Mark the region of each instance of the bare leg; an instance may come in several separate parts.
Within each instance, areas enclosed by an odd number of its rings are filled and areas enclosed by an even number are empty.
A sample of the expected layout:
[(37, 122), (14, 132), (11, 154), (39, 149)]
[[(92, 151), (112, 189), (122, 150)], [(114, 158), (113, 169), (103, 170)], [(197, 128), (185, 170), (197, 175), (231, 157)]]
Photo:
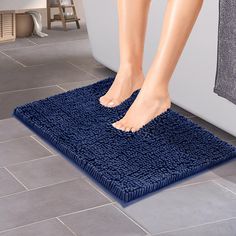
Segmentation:
[(153, 119), (168, 109), (171, 103), (168, 91), (168, 85), (174, 70), (184, 47), (199, 13), (203, 2), (203, 0), (168, 0), (164, 20), (160, 42), (158, 50), (139, 94), (134, 102), (123, 118), (112, 125), (118, 129), (125, 131), (130, 131), (134, 132), (138, 130)]
[(133, 92), (141, 88), (144, 80), (144, 76), (142, 70), (143, 53), (145, 36), (147, 21), (148, 12), (150, 3), (150, 0), (118, 0), (119, 31), (120, 53), (120, 66), (116, 77), (111, 87), (105, 95), (100, 98), (100, 103), (105, 106), (110, 107), (114, 107), (118, 105), (131, 96)]

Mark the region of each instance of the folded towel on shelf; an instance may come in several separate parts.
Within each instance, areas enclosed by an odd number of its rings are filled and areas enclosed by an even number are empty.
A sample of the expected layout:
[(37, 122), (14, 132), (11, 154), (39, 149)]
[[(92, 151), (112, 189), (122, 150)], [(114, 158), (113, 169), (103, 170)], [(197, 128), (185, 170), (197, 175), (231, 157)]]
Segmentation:
[(215, 81), (214, 92), (220, 96), (223, 97), (236, 104), (236, 0), (219, 0), (219, 14), (218, 37), (218, 45), (217, 68)]
[(34, 34), (40, 37), (45, 37), (49, 35), (47, 34), (42, 32), (42, 17), (40, 13), (36, 11), (28, 11), (27, 13), (31, 15), (33, 19), (34, 23)]

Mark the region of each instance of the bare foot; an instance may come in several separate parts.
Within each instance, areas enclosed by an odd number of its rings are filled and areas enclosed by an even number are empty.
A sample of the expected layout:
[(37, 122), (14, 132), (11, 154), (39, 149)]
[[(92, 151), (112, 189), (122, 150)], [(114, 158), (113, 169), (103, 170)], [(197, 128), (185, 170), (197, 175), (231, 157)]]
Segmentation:
[(114, 107), (119, 105), (124, 101), (130, 97), (135, 91), (141, 88), (144, 81), (144, 76), (141, 70), (140, 71), (136, 71), (131, 69), (120, 69), (117, 74), (115, 79), (112, 85), (106, 94), (99, 99), (100, 103), (104, 106), (109, 107)]
[(150, 82), (146, 86), (146, 80), (140, 92), (134, 102), (129, 109), (124, 117), (120, 120), (112, 124), (114, 127), (120, 130), (128, 132), (135, 132), (137, 131), (156, 117), (167, 110), (171, 105), (169, 94), (167, 89), (161, 86), (153, 86)]

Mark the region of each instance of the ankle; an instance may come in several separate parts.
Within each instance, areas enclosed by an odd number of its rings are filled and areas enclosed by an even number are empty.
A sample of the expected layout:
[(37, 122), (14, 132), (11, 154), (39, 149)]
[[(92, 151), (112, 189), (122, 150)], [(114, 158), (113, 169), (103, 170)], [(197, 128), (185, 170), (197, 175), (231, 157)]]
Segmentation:
[(142, 74), (143, 74), (142, 67), (134, 63), (133, 64), (127, 63), (125, 64), (121, 64), (119, 68), (119, 71), (121, 71), (125, 73), (126, 75), (131, 76), (136, 76)]

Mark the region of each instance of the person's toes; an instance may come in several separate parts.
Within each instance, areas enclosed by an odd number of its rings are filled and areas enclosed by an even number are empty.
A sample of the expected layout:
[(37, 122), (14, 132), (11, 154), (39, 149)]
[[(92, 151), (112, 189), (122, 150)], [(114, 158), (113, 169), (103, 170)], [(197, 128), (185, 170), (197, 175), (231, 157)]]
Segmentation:
[(110, 107), (115, 107), (116, 106), (116, 102), (114, 100), (110, 100), (107, 104), (106, 106), (112, 108)]
[(134, 127), (132, 127), (131, 129), (131, 133), (132, 132), (134, 133), (138, 131), (138, 129)]
[(110, 101), (111, 100), (106, 97), (106, 96), (103, 96), (99, 98), (99, 101), (101, 105), (106, 106), (106, 103), (107, 105)]
[(126, 132), (130, 132), (131, 130), (131, 128), (129, 127), (125, 127), (124, 131)]
[(119, 102), (115, 100), (105, 96), (99, 98), (100, 104), (106, 107), (112, 108), (118, 106), (119, 104)]
[(112, 124), (114, 128), (119, 129), (121, 129), (122, 125), (119, 121), (117, 122), (116, 122)]
[(118, 129), (125, 132), (126, 131), (126, 127), (124, 123), (121, 121), (116, 122), (119, 124), (116, 125), (117, 129)]
[(124, 131), (125, 131), (126, 128), (124, 124), (120, 124), (119, 129), (119, 130)]
[(111, 107), (115, 107), (121, 104), (120, 103), (118, 100), (112, 99), (112, 101), (111, 99), (107, 105), (108, 107), (113, 108)]

